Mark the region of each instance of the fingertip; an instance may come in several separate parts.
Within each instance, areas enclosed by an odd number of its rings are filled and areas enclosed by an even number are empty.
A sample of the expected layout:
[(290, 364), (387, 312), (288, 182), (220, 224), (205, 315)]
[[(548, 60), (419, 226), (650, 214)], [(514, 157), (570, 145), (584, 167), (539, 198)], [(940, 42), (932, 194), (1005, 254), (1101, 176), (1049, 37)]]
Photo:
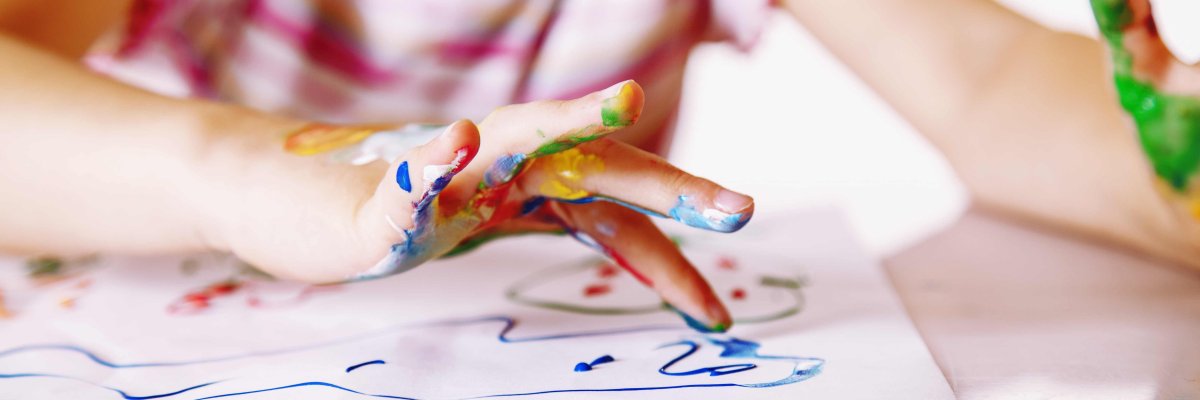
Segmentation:
[[(745, 197), (748, 201), (747, 205), (735, 211), (726, 211), (714, 201), (713, 207), (703, 206), (690, 196), (683, 195), (678, 198), (676, 205), (669, 210), (668, 216), (689, 226), (718, 232), (729, 233), (738, 231), (748, 223), (752, 216), (754, 208), (752, 199)], [(742, 204), (742, 200), (737, 200), (732, 204)], [(729, 208), (738, 208), (730, 204)]]
[(632, 80), (626, 80), (601, 91), (602, 96), (601, 117), (602, 122), (605, 127), (624, 127), (634, 124), (640, 116), (644, 105), (644, 92), (640, 85)]
[[(462, 165), (469, 161), (478, 151), (480, 143), (480, 134), (478, 128), (472, 121), (465, 119), (461, 119), (447, 126), (442, 135), (440, 135), (437, 141), (442, 148), (442, 152), (454, 154), (454, 157), (466, 157), (462, 161)], [(465, 151), (464, 155), (456, 154), (461, 150)]]

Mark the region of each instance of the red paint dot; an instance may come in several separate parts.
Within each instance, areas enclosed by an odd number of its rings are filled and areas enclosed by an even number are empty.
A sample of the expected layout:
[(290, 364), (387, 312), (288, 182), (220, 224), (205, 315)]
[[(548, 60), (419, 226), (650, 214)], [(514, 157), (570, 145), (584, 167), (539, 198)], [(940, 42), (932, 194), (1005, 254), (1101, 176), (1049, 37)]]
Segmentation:
[(603, 295), (608, 293), (611, 291), (611, 287), (607, 284), (600, 283), (602, 284), (595, 284), (589, 285), (585, 288), (583, 293), (585, 297), (593, 297)]
[(721, 256), (718, 260), (717, 264), (719, 268), (727, 270), (733, 270), (737, 269), (737, 265), (736, 261), (732, 258), (727, 256)]
[(744, 289), (740, 288), (734, 288), (731, 293), (731, 297), (735, 300), (743, 300), (746, 296), (746, 292)]
[(597, 270), (597, 276), (600, 278), (611, 278), (616, 276), (619, 272), (618, 268), (608, 264), (602, 264)]

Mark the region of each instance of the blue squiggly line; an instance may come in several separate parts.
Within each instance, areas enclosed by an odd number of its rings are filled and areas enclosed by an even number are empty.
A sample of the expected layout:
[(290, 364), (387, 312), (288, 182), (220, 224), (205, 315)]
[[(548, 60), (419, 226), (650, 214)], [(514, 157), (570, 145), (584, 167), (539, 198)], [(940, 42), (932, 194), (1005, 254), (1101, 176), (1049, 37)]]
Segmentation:
[(671, 372), (666, 370), (678, 362), (692, 355), (699, 349), (699, 345), (692, 341), (682, 341), (661, 346), (665, 347), (677, 346), (681, 345), (690, 347), (682, 354), (673, 359), (659, 369), (660, 374), (671, 376), (687, 376), (707, 373), (711, 376), (718, 376), (746, 371), (758, 367), (754, 364), (734, 364), (711, 367), (705, 367), (693, 370), (681, 372)]
[(356, 369), (369, 365), (380, 364), (385, 364), (384, 360), (374, 360), (356, 364), (346, 368), (345, 373), (349, 373)]
[[(299, 346), (234, 355), (179, 361), (128, 363), (113, 362), (81, 347), (63, 344), (48, 344), (21, 346), (0, 352), (0, 359), (21, 353), (39, 351), (64, 351), (78, 353), (98, 365), (114, 369), (164, 367), (201, 364), (290, 353), (362, 340), (405, 329), (425, 327), (455, 326), (489, 322), (505, 322), (496, 339), (502, 343), (518, 343), (628, 334), (641, 332), (682, 329), (674, 325), (652, 325), (637, 327), (563, 333), (514, 338), (508, 336), (516, 326), (516, 320), (506, 316), (486, 316), (477, 318), (441, 320), (425, 323), (401, 325), (356, 336), (304, 346)], [(625, 388), (565, 389), (516, 393), (505, 393), (473, 397), (473, 399), (524, 396), (561, 393), (620, 392), (712, 387), (735, 387), (760, 388), (777, 386), (803, 381), (819, 374), (824, 363), (821, 359), (784, 356), (766, 356), (757, 354), (758, 343), (730, 337), (726, 339), (706, 337), (706, 341), (723, 348), (720, 357), (783, 360), (795, 362), (793, 370), (789, 376), (776, 381), (757, 384), (724, 383), (637, 387)], [(133, 396), (119, 389), (68, 376), (32, 373), (0, 374), (0, 379), (10, 379), (43, 377), (67, 379), (89, 384), (115, 392), (127, 400), (150, 400), (174, 396), (221, 382), (217, 381), (200, 384), (167, 393), (143, 396)], [(669, 375), (689, 375), (707, 372), (712, 376), (726, 375), (755, 368), (755, 364), (741, 364), (707, 368), (683, 373), (667, 373), (666, 369), (695, 353), (699, 345), (689, 340), (668, 345), (688, 345), (689, 349), (660, 368), (660, 372)], [(395, 399), (413, 399), (408, 397), (360, 392), (328, 382), (311, 381), (270, 388), (209, 396), (201, 399), (213, 399), (311, 386), (326, 387), (369, 397)], [(347, 372), (359, 366), (375, 363), (380, 359), (348, 368)], [(801, 369), (801, 362), (815, 363), (810, 367)], [(731, 371), (729, 367), (744, 367)]]

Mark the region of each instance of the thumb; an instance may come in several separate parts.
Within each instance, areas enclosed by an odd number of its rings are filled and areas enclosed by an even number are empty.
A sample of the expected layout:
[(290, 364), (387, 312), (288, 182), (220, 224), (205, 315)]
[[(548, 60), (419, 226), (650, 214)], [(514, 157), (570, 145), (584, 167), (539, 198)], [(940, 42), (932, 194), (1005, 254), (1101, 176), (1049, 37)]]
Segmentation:
[(361, 207), (357, 216), (358, 224), (367, 244), (379, 248), (365, 249), (367, 253), (380, 255), (380, 261), (368, 270), (358, 274), (357, 278), (370, 278), (402, 272), (440, 254), (442, 247), (452, 247), (462, 237), (452, 237), (454, 232), (439, 232), (435, 236), (433, 227), (439, 220), (439, 196), (455, 175), (468, 165), (478, 152), (480, 141), (478, 128), (469, 120), (460, 120), (448, 126), (439, 136), (391, 161), (386, 174), (377, 186), (374, 195)]

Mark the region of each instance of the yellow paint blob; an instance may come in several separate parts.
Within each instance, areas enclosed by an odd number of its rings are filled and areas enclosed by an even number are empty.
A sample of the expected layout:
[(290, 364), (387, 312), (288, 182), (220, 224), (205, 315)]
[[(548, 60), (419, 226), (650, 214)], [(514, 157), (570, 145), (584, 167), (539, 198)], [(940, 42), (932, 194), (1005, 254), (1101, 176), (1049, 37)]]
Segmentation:
[(311, 124), (289, 134), (285, 140), (284, 146), (286, 151), (299, 155), (314, 155), (357, 143), (384, 128), (376, 126), (340, 126), (320, 124)]
[(577, 149), (573, 148), (538, 159), (537, 165), (545, 174), (547, 178), (540, 188), (542, 195), (558, 199), (575, 200), (589, 196), (591, 194), (582, 188), (582, 182), (588, 174), (602, 172), (604, 168), (603, 160), (593, 154), (585, 154)]

